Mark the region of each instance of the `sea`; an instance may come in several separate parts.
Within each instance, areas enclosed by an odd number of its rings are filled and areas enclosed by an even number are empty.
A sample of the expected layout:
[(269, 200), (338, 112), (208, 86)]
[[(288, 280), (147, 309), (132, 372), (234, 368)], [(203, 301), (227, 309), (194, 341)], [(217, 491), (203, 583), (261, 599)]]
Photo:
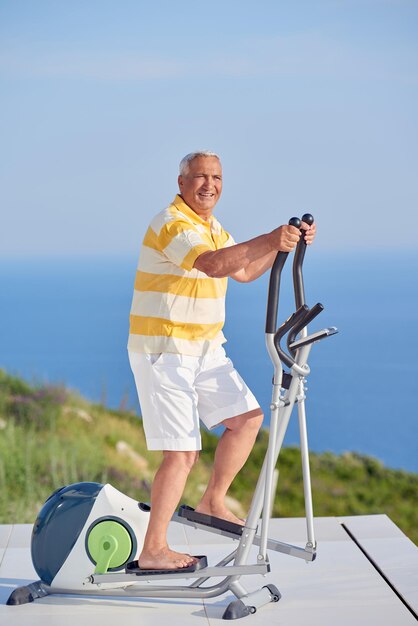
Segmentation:
[[(314, 344), (310, 354), (306, 404), (309, 445), (312, 451), (342, 453), (350, 451), (373, 456), (389, 467), (418, 473), (418, 252), (372, 251), (318, 253), (311, 248), (305, 260), (304, 277), (307, 305), (321, 303), (325, 308), (309, 327), (309, 332), (332, 326), (338, 328), (338, 333)], [(0, 368), (36, 384), (63, 384), (92, 401), (140, 413), (126, 349), (130, 308), (137, 257), (40, 258), (0, 259)], [(268, 429), (273, 368), (265, 347), (265, 322), (268, 274), (246, 285), (229, 280), (225, 329), (227, 353), (258, 399), (265, 413), (264, 425)], [(281, 323), (294, 311), (290, 256), (283, 273), (278, 316)], [(284, 445), (299, 445), (297, 414), (293, 412)]]

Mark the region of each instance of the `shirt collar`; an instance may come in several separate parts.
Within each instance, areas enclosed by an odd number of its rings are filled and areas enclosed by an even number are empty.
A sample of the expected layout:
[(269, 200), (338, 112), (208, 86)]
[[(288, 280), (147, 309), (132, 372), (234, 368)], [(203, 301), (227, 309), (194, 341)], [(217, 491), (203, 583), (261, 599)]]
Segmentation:
[(216, 223), (214, 216), (211, 216), (208, 221), (207, 221), (202, 218), (192, 209), (186, 204), (181, 196), (178, 193), (172, 203), (178, 210), (189, 218), (193, 222), (197, 224), (201, 224), (207, 227), (211, 227), (212, 223)]

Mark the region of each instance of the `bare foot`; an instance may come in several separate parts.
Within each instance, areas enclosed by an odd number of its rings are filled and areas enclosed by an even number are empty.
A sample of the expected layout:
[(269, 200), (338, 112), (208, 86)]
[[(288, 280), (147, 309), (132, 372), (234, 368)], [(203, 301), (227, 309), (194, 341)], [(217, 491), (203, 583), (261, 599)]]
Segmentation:
[(245, 520), (241, 519), (236, 516), (230, 511), (225, 507), (221, 506), (217, 507), (210, 506), (203, 504), (199, 504), (194, 511), (202, 513), (212, 516), (243, 526), (245, 525)]
[(154, 552), (148, 551), (143, 551), (138, 560), (139, 567), (142, 569), (158, 569), (165, 570), (178, 569), (188, 567), (197, 562), (197, 559), (190, 555), (176, 552), (171, 550), (168, 547)]

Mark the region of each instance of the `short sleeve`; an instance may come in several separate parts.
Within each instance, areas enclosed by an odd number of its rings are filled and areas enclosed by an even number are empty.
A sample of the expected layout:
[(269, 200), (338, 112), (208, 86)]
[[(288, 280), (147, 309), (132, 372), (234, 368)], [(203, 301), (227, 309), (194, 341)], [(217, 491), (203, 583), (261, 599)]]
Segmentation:
[(162, 251), (172, 263), (187, 271), (191, 271), (197, 258), (203, 253), (211, 250), (211, 248), (189, 222), (180, 220), (176, 220), (163, 226), (158, 237)]

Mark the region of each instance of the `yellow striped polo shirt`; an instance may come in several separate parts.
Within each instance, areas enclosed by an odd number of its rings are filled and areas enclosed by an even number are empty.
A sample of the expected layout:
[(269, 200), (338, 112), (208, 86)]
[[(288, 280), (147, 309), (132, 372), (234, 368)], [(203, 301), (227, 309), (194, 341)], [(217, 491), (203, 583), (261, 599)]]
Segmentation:
[(234, 245), (233, 239), (213, 216), (206, 222), (177, 195), (170, 206), (158, 214), (152, 221), (143, 240), (136, 274), (133, 298), (130, 315), (130, 331), (128, 345), (129, 351), (151, 353), (171, 352), (199, 356), (213, 350), (226, 341), (222, 331), (225, 315), (225, 301), (227, 278), (212, 278), (193, 267), (195, 260), (202, 253)]

